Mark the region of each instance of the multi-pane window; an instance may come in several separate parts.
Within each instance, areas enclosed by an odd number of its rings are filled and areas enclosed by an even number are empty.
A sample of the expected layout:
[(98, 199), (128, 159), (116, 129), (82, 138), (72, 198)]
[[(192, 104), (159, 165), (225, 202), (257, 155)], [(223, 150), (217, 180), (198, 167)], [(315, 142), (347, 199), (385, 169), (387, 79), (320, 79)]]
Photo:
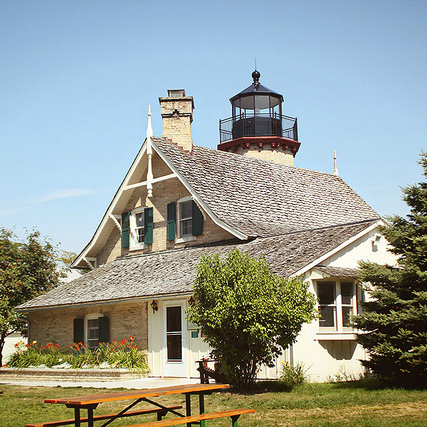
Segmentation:
[(320, 313), (319, 328), (334, 330), (338, 331), (351, 329), (349, 321), (351, 315), (356, 314), (357, 307), (356, 294), (356, 286), (354, 282), (348, 281), (317, 281), (317, 293)]
[(134, 231), (136, 240), (138, 244), (143, 244), (144, 242), (144, 211), (133, 214), (135, 215), (134, 216), (135, 220), (135, 226)]
[(192, 231), (193, 219), (192, 200), (180, 202), (178, 206), (179, 237), (184, 237), (192, 235)]
[(138, 208), (131, 212), (131, 247), (138, 247), (144, 245), (145, 229), (144, 224), (145, 226), (145, 221), (144, 208)]
[(99, 341), (99, 319), (89, 319), (87, 322), (87, 344), (89, 348), (90, 349), (94, 349), (98, 347)]

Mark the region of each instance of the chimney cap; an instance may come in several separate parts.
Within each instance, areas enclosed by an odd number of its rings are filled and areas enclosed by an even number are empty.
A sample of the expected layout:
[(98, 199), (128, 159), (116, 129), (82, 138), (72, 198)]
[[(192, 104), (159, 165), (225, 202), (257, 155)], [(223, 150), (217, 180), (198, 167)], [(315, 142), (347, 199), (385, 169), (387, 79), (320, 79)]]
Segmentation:
[(171, 89), (173, 90), (168, 90), (168, 97), (176, 98), (185, 97), (185, 90), (183, 89)]

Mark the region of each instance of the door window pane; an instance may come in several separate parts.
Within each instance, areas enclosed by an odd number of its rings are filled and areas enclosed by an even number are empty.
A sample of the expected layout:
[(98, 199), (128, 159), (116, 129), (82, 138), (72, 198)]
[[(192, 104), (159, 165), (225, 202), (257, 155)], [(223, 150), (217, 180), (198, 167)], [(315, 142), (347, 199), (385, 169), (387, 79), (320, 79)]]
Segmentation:
[(179, 335), (168, 335), (167, 338), (167, 360), (170, 361), (178, 361), (182, 360), (182, 338), (181, 334), (177, 334)]
[(181, 307), (177, 306), (179, 307), (167, 307), (167, 332), (178, 332), (182, 331), (181, 318)]
[(167, 319), (167, 330), (166, 334), (167, 344), (167, 361), (181, 361), (182, 359), (182, 308), (179, 306), (176, 307), (167, 307), (166, 315)]

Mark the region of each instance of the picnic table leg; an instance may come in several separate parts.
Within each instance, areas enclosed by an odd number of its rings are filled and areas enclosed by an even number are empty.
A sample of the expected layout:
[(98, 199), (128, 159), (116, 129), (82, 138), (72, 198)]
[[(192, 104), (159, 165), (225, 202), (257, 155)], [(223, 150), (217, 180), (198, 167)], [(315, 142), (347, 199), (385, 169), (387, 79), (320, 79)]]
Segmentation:
[(88, 407), (88, 427), (94, 427), (93, 412), (93, 407)]
[[(199, 410), (200, 414), (204, 414), (205, 413), (204, 400), (204, 393), (199, 393)], [(205, 420), (201, 420), (200, 423), (200, 427), (205, 427)]]
[[(186, 416), (191, 416), (191, 397), (190, 393), (187, 393), (185, 394), (186, 398)], [(191, 427), (191, 423), (187, 423), (187, 427)]]
[(236, 427), (238, 426), (237, 421), (240, 415), (236, 415), (231, 417), (232, 419), (232, 427)]
[(74, 407), (75, 419), (75, 425), (76, 427), (80, 427), (81, 426), (80, 417), (80, 408), (78, 407)]

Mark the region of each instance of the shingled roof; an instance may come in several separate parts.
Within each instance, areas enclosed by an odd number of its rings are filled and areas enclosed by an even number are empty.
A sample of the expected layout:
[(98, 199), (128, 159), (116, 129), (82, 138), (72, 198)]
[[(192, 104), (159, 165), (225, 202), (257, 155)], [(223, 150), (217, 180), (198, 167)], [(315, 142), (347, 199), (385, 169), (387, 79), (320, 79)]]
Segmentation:
[(234, 242), (162, 252), (119, 258), (49, 292), (19, 306), (20, 310), (27, 311), (80, 304), (94, 304), (165, 295), (177, 295), (191, 292), (196, 274), (195, 267), (202, 256), (218, 254), (224, 256), (235, 247), (251, 256), (264, 256), (271, 269), (280, 276), (286, 277), (295, 274), (308, 265), (316, 261), (353, 237), (361, 233), (377, 221), (367, 221), (345, 225), (308, 230), (282, 235), (255, 239), (249, 242)]
[(317, 228), (332, 226), (376, 219), (380, 219), (379, 215), (356, 193), (340, 178), (331, 174), (280, 164), (198, 146), (194, 146), (192, 154), (185, 152), (172, 143), (162, 138), (153, 138), (153, 145), (172, 165), (216, 216), (229, 226), (247, 236), (260, 236), (264, 237)]

